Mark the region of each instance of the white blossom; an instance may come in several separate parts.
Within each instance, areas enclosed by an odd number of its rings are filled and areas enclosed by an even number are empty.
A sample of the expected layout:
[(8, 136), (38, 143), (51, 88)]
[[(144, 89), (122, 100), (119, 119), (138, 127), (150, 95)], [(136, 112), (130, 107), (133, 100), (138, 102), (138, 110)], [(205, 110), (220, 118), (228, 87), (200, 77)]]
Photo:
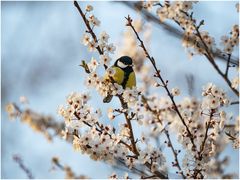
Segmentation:
[(116, 48), (113, 44), (112, 42), (111, 44), (110, 44), (106, 46), (107, 52), (111, 53), (112, 54), (115, 52)]
[(91, 72), (95, 71), (98, 66), (99, 66), (99, 62), (94, 58), (93, 59), (93, 56), (91, 60), (89, 64), (88, 62), (88, 67), (90, 71)]
[(114, 69), (111, 67), (107, 69), (107, 72), (108, 76), (112, 76), (110, 77), (114, 76), (115, 72), (116, 73)]
[(172, 95), (175, 96), (176, 96), (180, 95), (180, 89), (178, 88), (173, 88), (171, 91)]
[(87, 5), (85, 9), (88, 13), (89, 12), (93, 10), (93, 6), (89, 5)]
[(103, 54), (105, 55), (100, 55), (100, 60), (101, 64), (109, 65), (109, 64), (111, 60), (111, 59), (108, 54)]
[(239, 87), (239, 76), (236, 76), (234, 79), (233, 77), (232, 84), (231, 86), (236, 89)]
[(82, 43), (86, 46), (91, 42), (91, 38), (89, 34), (85, 33), (83, 36), (82, 41)]
[(105, 42), (107, 43), (109, 39), (109, 35), (104, 31), (102, 33), (101, 31), (100, 37), (100, 41)]
[(127, 88), (128, 89), (124, 90), (123, 94), (123, 98), (125, 102), (126, 102), (130, 105), (132, 106), (133, 105), (137, 102), (138, 96), (138, 92), (136, 88), (131, 89)]

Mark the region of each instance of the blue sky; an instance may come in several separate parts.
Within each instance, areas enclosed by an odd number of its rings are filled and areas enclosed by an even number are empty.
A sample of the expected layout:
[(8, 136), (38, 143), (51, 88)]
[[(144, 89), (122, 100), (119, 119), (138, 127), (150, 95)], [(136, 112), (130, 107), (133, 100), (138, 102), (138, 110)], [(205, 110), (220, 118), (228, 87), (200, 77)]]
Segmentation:
[[(2, 2), (1, 17), (2, 26), (1, 33), (2, 41), (1, 45), (2, 57), (2, 64), (1, 74), (2, 84), (1, 88), (2, 96), (1, 118), (2, 128), (1, 136), (2, 140), (2, 178), (25, 178), (25, 175), (12, 160), (12, 154), (20, 154), (23, 158), (25, 164), (29, 167), (36, 178), (62, 178), (63, 174), (59, 171), (55, 172), (49, 172), (52, 156), (59, 156), (62, 162), (72, 166), (74, 171), (80, 173), (88, 175), (93, 178), (101, 177), (106, 178), (114, 171), (110, 166), (100, 162), (91, 161), (87, 156), (74, 152), (70, 144), (68, 144), (60, 139), (55, 139), (52, 144), (48, 143), (46, 139), (40, 134), (33, 132), (28, 126), (17, 121), (9, 121), (4, 110), (4, 105), (8, 102), (18, 101), (20, 95), (27, 96), (30, 102), (30, 107), (38, 112), (51, 115), (56, 118), (59, 122), (63, 120), (56, 113), (57, 107), (65, 102), (66, 96), (73, 91), (84, 91), (88, 90), (83, 86), (84, 73), (78, 66), (82, 59), (90, 59), (93, 54), (87, 52), (87, 48), (82, 45), (80, 41), (85, 28), (81, 18), (71, 2)], [(174, 86), (178, 86), (183, 90), (183, 94), (187, 94), (185, 75), (191, 73), (195, 75), (196, 81), (196, 95), (200, 95), (202, 86), (210, 81), (215, 83), (226, 90), (230, 97), (235, 97), (218, 75), (203, 57), (197, 57), (190, 61), (184, 49), (181, 45), (181, 40), (172, 37), (162, 29), (153, 25), (153, 30), (150, 47), (152, 55), (157, 59), (157, 64), (161, 69), (164, 76), (171, 81)], [(201, 2), (194, 6), (196, 19), (205, 19), (205, 24), (204, 28), (214, 36), (218, 43), (221, 36), (229, 32), (233, 24), (238, 23), (238, 15), (235, 8), (235, 2), (222, 2)], [(134, 18), (139, 17), (135, 12), (118, 2), (88, 2), (94, 6), (94, 13), (101, 21), (101, 26), (97, 29), (97, 33), (103, 30), (107, 31), (111, 37), (110, 41), (116, 44), (120, 42), (124, 31), (126, 30), (124, 17), (129, 14)], [(228, 148), (226, 153), (231, 155), (233, 162), (229, 168), (238, 172), (238, 151)], [(93, 95), (98, 103), (102, 99), (95, 94)], [(237, 115), (238, 109), (236, 106), (231, 109)], [(80, 2), (85, 8), (86, 2)], [(100, 105), (92, 102), (96, 108)], [(104, 108), (110, 106), (104, 104)], [(94, 57), (98, 57), (96, 53)]]

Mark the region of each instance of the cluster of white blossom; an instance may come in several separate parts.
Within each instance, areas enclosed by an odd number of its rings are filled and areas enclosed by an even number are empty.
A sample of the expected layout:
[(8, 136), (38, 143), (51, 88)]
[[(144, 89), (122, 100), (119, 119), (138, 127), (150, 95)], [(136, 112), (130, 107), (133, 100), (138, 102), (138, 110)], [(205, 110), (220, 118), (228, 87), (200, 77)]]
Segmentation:
[(129, 149), (123, 143), (119, 143), (124, 139), (120, 134), (115, 134), (115, 129), (110, 126), (105, 126), (100, 123), (99, 119), (101, 116), (101, 110), (94, 111), (87, 103), (90, 98), (88, 94), (73, 93), (68, 96), (67, 101), (67, 107), (64, 108), (63, 106), (59, 108), (59, 113), (65, 120), (65, 134), (72, 133), (73, 137), (73, 145), (74, 149), (83, 153), (87, 153), (92, 159), (97, 160), (103, 160), (113, 162), (115, 158), (124, 158), (129, 153)]
[[(84, 34), (82, 39), (82, 43), (86, 46), (88, 46), (88, 50), (91, 52), (92, 51), (100, 50), (101, 51), (100, 58), (100, 63), (105, 65), (109, 65), (111, 58), (109, 55), (110, 54), (108, 53), (113, 54), (116, 49), (116, 47), (112, 44), (114, 43), (108, 43), (109, 37), (109, 35), (104, 31), (100, 33), (99, 38), (99, 39), (92, 37), (92, 32), (90, 31), (86, 31), (88, 32)], [(100, 21), (92, 14), (90, 14), (87, 18), (87, 12), (89, 12), (93, 10), (93, 7), (87, 4), (85, 17), (89, 23), (89, 25), (92, 25), (91, 30), (93, 30), (94, 26), (100, 26)], [(98, 63), (96, 59), (92, 59), (90, 68), (92, 71), (90, 72), (93, 72), (96, 68), (99, 63)]]
[(226, 94), (223, 90), (219, 88), (215, 85), (211, 83), (210, 83), (205, 86), (204, 85), (202, 96), (206, 97), (205, 98), (203, 102), (202, 107), (203, 109), (207, 108), (208, 109), (216, 109), (224, 105), (226, 105), (225, 106), (229, 104), (229, 100), (226, 96)]
[(109, 95), (117, 96), (122, 95), (125, 102), (129, 104), (134, 104), (137, 100), (139, 92), (136, 88), (128, 89), (130, 88), (128, 88), (124, 90), (122, 86), (116, 83), (113, 82), (112, 83), (110, 78), (113, 76), (114, 76), (115, 72), (113, 68), (109, 68), (106, 70), (106, 74), (105, 77), (101, 77), (95, 72), (89, 74), (86, 79), (85, 83), (87, 87), (90, 87), (96, 89), (99, 94), (104, 97), (108, 96)]
[(186, 29), (187, 32), (192, 32), (193, 30), (193, 21), (185, 15), (182, 11), (186, 12), (192, 9), (193, 3), (197, 3), (193, 1), (174, 1), (172, 2), (165, 2), (165, 4), (158, 8), (156, 12), (162, 22), (163, 21), (166, 19), (172, 19), (180, 23), (178, 24), (185, 29)]
[[(52, 138), (56, 135), (60, 135), (60, 133), (63, 127), (63, 123), (59, 123), (54, 120), (51, 116), (43, 115), (40, 113), (34, 111), (26, 107), (24, 109), (20, 109), (20, 108), (21, 107), (14, 103), (8, 103), (6, 106), (6, 112), (7, 112), (10, 119), (14, 119), (19, 118), (21, 122), (28, 124), (34, 131), (41, 133), (50, 141), (52, 141)], [(29, 101), (26, 99), (27, 98), (22, 96), (20, 98), (20, 102), (23, 104), (25, 104)], [(54, 131), (54, 134), (51, 132)]]
[(165, 166), (166, 161), (165, 157), (162, 153), (162, 151), (158, 148), (153, 148), (149, 143), (146, 148), (142, 151), (140, 153), (139, 157), (139, 161), (143, 164), (144, 164), (150, 160), (151, 160), (151, 171), (153, 172), (158, 171), (165, 168), (164, 166)]
[(122, 96), (124, 100), (129, 106), (129, 107), (134, 106), (134, 103), (135, 105), (138, 99), (139, 92), (138, 92), (137, 88), (133, 88), (131, 89), (127, 88), (126, 91), (125, 89)]
[[(193, 17), (190, 11), (193, 7), (193, 4), (197, 2), (195, 1), (165, 1), (164, 4), (158, 3), (157, 4), (157, 5), (161, 6), (157, 8), (156, 12), (162, 22), (167, 19), (171, 19), (172, 20), (180, 26), (184, 31), (183, 41), (182, 43), (184, 47), (188, 48), (188, 52), (190, 57), (191, 57), (195, 54), (203, 54), (205, 46), (206, 45), (210, 50), (215, 48), (215, 42), (214, 38), (210, 36), (208, 32), (204, 31), (200, 32), (196, 24), (196, 20)], [(144, 2), (143, 7), (149, 7), (146, 9), (151, 9), (150, 7), (155, 3)], [(199, 32), (200, 36), (196, 34)], [(205, 45), (203, 44), (202, 40), (204, 41)]]
[[(221, 107), (229, 105), (229, 100), (226, 96), (226, 93), (221, 89), (209, 82), (203, 89), (203, 93), (202, 94), (204, 97), (201, 104), (199, 104), (201, 108), (197, 111), (192, 113), (192, 114), (188, 119), (188, 125), (194, 138), (195, 145), (197, 150), (192, 151), (193, 145), (190, 141), (186, 144), (185, 144), (188, 152), (189, 152), (186, 156), (183, 162), (183, 167), (189, 170), (187, 171), (191, 178), (193, 174), (200, 170), (201, 170), (201, 176), (202, 174), (205, 178), (208, 165), (211, 161), (212, 157), (213, 157), (224, 149), (227, 143), (226, 141), (226, 137), (223, 130), (225, 124), (227, 120), (227, 116), (225, 111), (221, 110)], [(179, 136), (179, 140), (184, 144), (186, 142), (186, 138), (183, 136)], [(189, 159), (195, 160), (190, 162)], [(195, 113), (195, 119), (193, 117)], [(199, 173), (198, 177), (201, 177)]]
[[(59, 114), (65, 119), (65, 135), (69, 133), (73, 135), (73, 146), (75, 150), (80, 151), (87, 154), (94, 160), (103, 160), (112, 163), (118, 158), (122, 159), (130, 169), (137, 165), (143, 165), (147, 163), (151, 164), (150, 170), (154, 172), (164, 165), (165, 161), (166, 161), (160, 149), (152, 148), (148, 147), (142, 151), (139, 148), (138, 150), (140, 154), (137, 158), (134, 156), (129, 156), (132, 154), (127, 143), (129, 143), (130, 135), (130, 130), (127, 124), (120, 124), (119, 133), (117, 134), (115, 129), (110, 126), (105, 126), (100, 123), (99, 119), (101, 116), (101, 111), (94, 111), (87, 103), (90, 98), (88, 94), (72, 93), (67, 98), (67, 107), (60, 106), (59, 110)], [(130, 99), (132, 98), (131, 95), (126, 95), (126, 97), (130, 96)], [(126, 90), (127, 91), (133, 92), (133, 90)], [(109, 111), (113, 113), (113, 109)], [(122, 113), (126, 112), (123, 109)], [(134, 101), (130, 100), (131, 103)]]
[(222, 36), (221, 39), (221, 44), (222, 44), (224, 48), (223, 49), (224, 52), (228, 54), (232, 54), (232, 53), (234, 49), (234, 47), (238, 46), (239, 44), (239, 27), (238, 25), (234, 25), (232, 28), (231, 32), (230, 33), (231, 36), (230, 37), (226, 35)]
[[(177, 106), (183, 117), (193, 137), (194, 145), (192, 144), (187, 131), (180, 120), (178, 115), (174, 109), (171, 102), (168, 97), (158, 97), (158, 95), (154, 95), (146, 97), (145, 101), (135, 103), (134, 110), (136, 113), (139, 124), (150, 128), (150, 135), (154, 137), (159, 137), (166, 126), (172, 134), (178, 134), (178, 142), (181, 143), (186, 151), (186, 156), (183, 165), (184, 169), (190, 171), (187, 173), (189, 177), (193, 177), (193, 173), (198, 169), (205, 171), (212, 158), (217, 153), (222, 151), (225, 147), (227, 143), (227, 140), (223, 130), (227, 121), (227, 116), (225, 111), (221, 110), (221, 107), (229, 105), (229, 101), (224, 91), (211, 83), (208, 83), (203, 89), (203, 101), (198, 101), (194, 98), (184, 98)], [(179, 90), (174, 88), (173, 91), (179, 92)]]

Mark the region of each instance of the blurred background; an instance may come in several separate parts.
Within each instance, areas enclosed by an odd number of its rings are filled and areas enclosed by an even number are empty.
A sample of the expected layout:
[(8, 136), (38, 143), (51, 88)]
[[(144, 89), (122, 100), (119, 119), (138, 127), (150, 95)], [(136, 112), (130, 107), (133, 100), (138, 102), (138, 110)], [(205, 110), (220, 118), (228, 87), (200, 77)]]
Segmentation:
[[(29, 100), (29, 106), (37, 112), (52, 116), (61, 122), (61, 117), (57, 116), (57, 107), (65, 102), (66, 96), (73, 91), (85, 92), (84, 81), (85, 74), (82, 69), (78, 66), (83, 59), (90, 60), (92, 56), (98, 58), (97, 53), (89, 53), (86, 48), (80, 43), (85, 27), (82, 20), (72, 2), (1, 2), (1, 73), (1, 178), (26, 178), (25, 174), (12, 159), (12, 154), (19, 154), (33, 174), (35, 178), (63, 178), (63, 171), (51, 171), (51, 158), (58, 155), (62, 163), (70, 165), (77, 174), (83, 174), (95, 178), (106, 178), (111, 175), (114, 170), (111, 166), (101, 162), (92, 161), (88, 156), (75, 152), (70, 144), (58, 138), (53, 139), (53, 143), (49, 143), (42, 134), (36, 133), (25, 124), (18, 121), (9, 121), (5, 109), (6, 102), (19, 102), (19, 96), (26, 96)], [(229, 97), (233, 99), (234, 95), (220, 77), (213, 69), (204, 57), (196, 56), (191, 61), (181, 44), (181, 40), (174, 37), (160, 27), (153, 25), (149, 48), (151, 53), (158, 61), (157, 63), (166, 78), (170, 80), (172, 85), (180, 87), (183, 95), (188, 95), (186, 75), (193, 74), (195, 79), (195, 88), (194, 95), (200, 98), (202, 86), (211, 81), (226, 90)], [(238, 23), (238, 14), (235, 8), (236, 2), (223, 1), (219, 2), (201, 2), (194, 5), (195, 16), (198, 20), (205, 19), (205, 29), (214, 37), (217, 44), (219, 44), (221, 36), (229, 33), (233, 25)], [(129, 14), (133, 18), (141, 18), (137, 13), (120, 2), (79, 2), (80, 6), (84, 8), (87, 4), (91, 4), (94, 8), (93, 14), (101, 21), (101, 27), (95, 28), (97, 33), (105, 30), (110, 36), (110, 42), (119, 45), (122, 41), (123, 34), (126, 29), (124, 17)], [(229, 154), (231, 163), (226, 171), (238, 173), (238, 150), (233, 150), (230, 145), (224, 153)], [(95, 108), (102, 106), (104, 108), (110, 106), (97, 103), (103, 100), (91, 90), (92, 95), (96, 100), (91, 102)], [(229, 108), (235, 117), (238, 113), (238, 105)], [(225, 67), (224, 62), (219, 62), (220, 66)], [(113, 59), (117, 58), (117, 52)], [(177, 100), (182, 100), (179, 96)]]

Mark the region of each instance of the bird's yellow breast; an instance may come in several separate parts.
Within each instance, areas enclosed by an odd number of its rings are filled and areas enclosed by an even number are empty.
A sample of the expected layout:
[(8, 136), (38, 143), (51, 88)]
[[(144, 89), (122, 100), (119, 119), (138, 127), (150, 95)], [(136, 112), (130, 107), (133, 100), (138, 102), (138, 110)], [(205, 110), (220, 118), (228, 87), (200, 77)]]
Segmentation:
[(130, 73), (128, 80), (126, 84), (126, 88), (132, 88), (136, 86), (136, 79), (134, 71)]
[[(120, 85), (122, 85), (122, 84), (124, 80), (125, 73), (124, 72), (121, 68), (115, 66), (111, 67), (115, 70), (115, 74), (112, 77), (114, 81)], [(126, 83), (125, 88), (131, 88), (136, 86), (136, 79), (134, 71), (130, 73)], [(109, 78), (107, 73), (105, 76), (105, 79), (108, 79)]]

